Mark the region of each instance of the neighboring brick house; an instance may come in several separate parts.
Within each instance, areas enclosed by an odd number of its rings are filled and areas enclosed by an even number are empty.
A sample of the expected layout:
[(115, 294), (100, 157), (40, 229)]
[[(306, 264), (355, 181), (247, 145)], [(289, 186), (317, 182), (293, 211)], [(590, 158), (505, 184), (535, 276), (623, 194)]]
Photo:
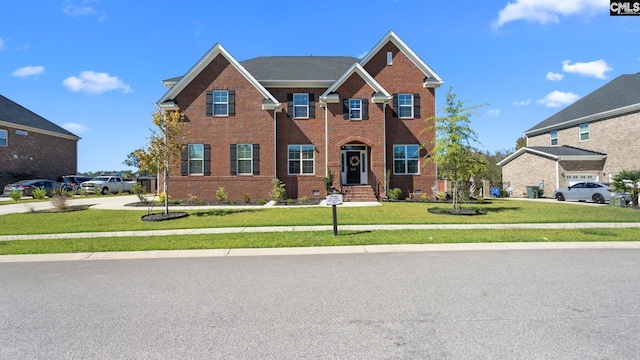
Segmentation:
[(555, 189), (572, 185), (577, 182), (586, 180), (608, 182), (622, 170), (640, 170), (640, 91), (640, 73), (623, 75), (618, 77), (564, 109), (526, 131), (527, 145), (509, 156), (499, 163), (502, 167), (503, 181), (513, 187), (513, 196), (519, 196), (526, 192), (526, 186), (537, 186), (543, 181), (544, 193), (550, 196)]
[(43, 178), (55, 180), (62, 175), (75, 174), (77, 167), (77, 145), (79, 137), (16, 103), (0, 95), (0, 186), (26, 178)]
[(194, 195), (201, 199), (215, 199), (216, 190), (223, 186), (231, 199), (241, 200), (246, 193), (253, 199), (268, 199), (274, 177), (285, 183), (288, 199), (325, 197), (324, 181), (329, 167), (334, 174), (334, 187), (353, 193), (355, 188), (367, 191), (373, 201), (385, 187), (385, 171), (391, 170), (390, 187), (400, 187), (406, 196), (410, 193), (431, 194), (436, 178), (435, 165), (422, 165), (422, 158), (431, 147), (420, 151), (420, 144), (430, 144), (435, 135), (433, 131), (422, 131), (427, 125), (423, 119), (435, 115), (435, 90), (443, 81), (393, 32), (389, 32), (361, 59), (341, 56), (261, 57), (238, 62), (218, 43), (183, 76), (162, 81), (169, 90), (158, 102), (159, 107), (168, 110), (178, 109), (184, 113), (188, 134), (188, 150), (183, 155), (181, 167), (173, 171), (170, 178), (170, 195), (176, 199)]

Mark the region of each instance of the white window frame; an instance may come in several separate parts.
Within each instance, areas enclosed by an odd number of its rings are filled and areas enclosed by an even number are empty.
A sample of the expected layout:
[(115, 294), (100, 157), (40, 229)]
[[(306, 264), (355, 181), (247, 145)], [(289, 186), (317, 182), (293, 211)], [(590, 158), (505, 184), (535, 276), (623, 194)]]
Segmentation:
[[(293, 93), (293, 117), (301, 119), (309, 119), (309, 93)], [(298, 110), (304, 111), (304, 115), (300, 114), (301, 116), (298, 115)], [(303, 101), (305, 104), (298, 104), (298, 101)]]
[[(188, 150), (187, 148), (188, 158), (188, 175), (204, 175), (204, 144), (188, 144)], [(192, 147), (195, 147), (198, 146), (201, 148), (201, 153), (202, 157), (200, 158), (196, 157), (192, 157), (192, 150), (191, 152)], [(192, 163), (196, 163), (194, 162), (200, 162), (200, 167), (201, 171), (200, 172), (196, 172), (192, 170)]]
[[(589, 135), (589, 123), (584, 123), (579, 125), (579, 142), (581, 142), (588, 141), (590, 136)], [(587, 135), (585, 137), (587, 138), (583, 139), (583, 135)], [(587, 129), (583, 129), (584, 126)]]
[[(287, 167), (289, 175), (315, 175), (315, 149), (314, 145), (308, 144), (303, 144), (299, 145), (295, 144), (293, 145), (288, 145), (287, 150), (287, 156), (288, 160)], [(292, 159), (290, 150), (293, 148), (297, 148), (301, 157), (297, 159)], [(291, 162), (299, 162), (299, 172), (291, 172)], [(304, 165), (311, 163), (312, 171), (310, 172), (304, 172), (305, 167)], [(304, 150), (311, 150), (311, 158), (304, 158)]]
[[(399, 93), (398, 96), (398, 117), (402, 119), (413, 119), (414, 117), (414, 98), (413, 94), (405, 93)], [(409, 108), (409, 114), (410, 115), (402, 116), (402, 109), (404, 108)], [(409, 97), (410, 99), (410, 104), (403, 104), (401, 99), (404, 97), (404, 98)]]
[(551, 130), (550, 133), (550, 146), (558, 146), (558, 131), (556, 130)]
[[(362, 100), (360, 99), (349, 99), (349, 120), (362, 120)], [(358, 116), (354, 116), (354, 112), (357, 112)]]
[(0, 146), (5, 147), (9, 146), (8, 145), (8, 131), (3, 129), (0, 129)]
[[(237, 175), (253, 175), (253, 144), (236, 144), (237, 166)], [(249, 157), (241, 157), (241, 147), (249, 147)], [(248, 172), (243, 172), (241, 168), (241, 162), (249, 162), (249, 167)]]
[[(420, 175), (420, 156), (419, 158), (420, 144), (393, 144), (393, 164), (394, 174), (399, 175)], [(417, 173), (409, 172), (409, 161), (416, 161)], [(396, 172), (396, 161), (402, 161), (404, 164), (404, 172)], [(404, 147), (404, 158), (396, 157), (396, 147)], [(417, 155), (417, 157), (410, 157), (408, 147), (415, 147), (417, 148), (415, 152)]]
[[(213, 116), (229, 116), (229, 92), (226, 90), (213, 90), (212, 92), (213, 102), (212, 107), (213, 105), (212, 113), (213, 111)], [(224, 112), (217, 113), (217, 108), (224, 108)], [(221, 99), (223, 93), (225, 100)]]

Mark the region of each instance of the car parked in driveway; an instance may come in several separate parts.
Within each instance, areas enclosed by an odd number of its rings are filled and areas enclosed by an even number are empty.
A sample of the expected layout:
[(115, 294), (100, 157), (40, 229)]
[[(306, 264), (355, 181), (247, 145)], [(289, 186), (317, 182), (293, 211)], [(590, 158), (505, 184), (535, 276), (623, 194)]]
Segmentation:
[(36, 189), (41, 188), (45, 190), (47, 196), (51, 196), (54, 189), (60, 188), (61, 184), (53, 180), (41, 179), (35, 179), (31, 180), (25, 180), (10, 184), (6, 185), (3, 190), (3, 196), (8, 196), (10, 192), (15, 190), (23, 192), (23, 196), (29, 196), (33, 197), (33, 191)]
[(80, 188), (82, 182), (88, 181), (93, 179), (92, 177), (79, 175), (67, 175), (59, 178), (57, 182), (60, 182), (62, 186), (65, 190), (76, 190)]
[(622, 193), (617, 193), (611, 188), (610, 183), (600, 182), (594, 182), (588, 181), (586, 182), (580, 182), (566, 188), (561, 188), (556, 190), (553, 195), (554, 198), (559, 201), (591, 201), (602, 204), (610, 200), (611, 196), (615, 195), (622, 196), (627, 202), (631, 201), (631, 197), (629, 193), (620, 194)]

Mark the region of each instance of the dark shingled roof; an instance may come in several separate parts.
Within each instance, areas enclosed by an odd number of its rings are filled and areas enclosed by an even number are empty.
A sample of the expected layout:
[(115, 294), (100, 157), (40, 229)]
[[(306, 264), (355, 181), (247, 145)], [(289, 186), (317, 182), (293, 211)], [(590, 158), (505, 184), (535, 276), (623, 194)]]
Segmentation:
[(603, 155), (607, 155), (602, 153), (573, 147), (569, 146), (564, 146), (556, 147), (558, 146), (551, 147), (553, 146), (545, 147), (527, 147), (530, 149), (541, 152), (556, 156), (584, 156)]
[(560, 125), (567, 122), (584, 117), (630, 106), (636, 104), (640, 104), (640, 73), (634, 74), (626, 74), (618, 77), (562, 110), (526, 131), (525, 134), (530, 135), (536, 134), (536, 130), (547, 129), (554, 126), (562, 127)]
[(40, 116), (16, 103), (1, 95), (0, 96), (0, 121), (4, 121), (9, 123), (16, 124), (16, 127), (25, 126), (38, 129), (57, 133), (69, 136), (77, 137), (76, 135)]
[(325, 80), (336, 81), (350, 66), (359, 61), (357, 58), (340, 56), (275, 56), (271, 57), (259, 57), (243, 61), (239, 63), (259, 81), (272, 80)]

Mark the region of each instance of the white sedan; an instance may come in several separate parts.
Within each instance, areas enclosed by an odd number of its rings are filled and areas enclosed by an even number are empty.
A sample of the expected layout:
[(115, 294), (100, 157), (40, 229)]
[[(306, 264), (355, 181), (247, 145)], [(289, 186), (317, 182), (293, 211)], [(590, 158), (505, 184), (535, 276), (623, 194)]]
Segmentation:
[(617, 193), (611, 188), (609, 183), (599, 182), (580, 182), (566, 188), (561, 188), (556, 190), (553, 195), (554, 198), (559, 201), (571, 200), (584, 201), (592, 201), (596, 203), (604, 203), (609, 201), (612, 195), (620, 195), (628, 202), (631, 200), (630, 195)]

